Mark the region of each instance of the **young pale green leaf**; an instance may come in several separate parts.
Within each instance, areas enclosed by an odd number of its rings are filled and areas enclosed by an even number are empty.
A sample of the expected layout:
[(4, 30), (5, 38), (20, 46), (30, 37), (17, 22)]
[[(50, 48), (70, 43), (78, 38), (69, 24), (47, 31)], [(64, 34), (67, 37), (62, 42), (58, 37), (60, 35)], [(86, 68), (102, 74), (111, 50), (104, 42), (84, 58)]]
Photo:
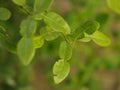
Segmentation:
[(68, 75), (70, 71), (70, 67), (69, 63), (65, 61), (62, 59), (58, 61), (54, 64), (53, 69), (54, 81), (57, 85), (58, 84), (64, 80)]
[(47, 12), (45, 16), (44, 14), (44, 20), (47, 25), (54, 30), (54, 31), (63, 33), (65, 35), (70, 34), (71, 31), (69, 26), (65, 20), (59, 15), (53, 12), (49, 12), (48, 14)]
[(37, 27), (37, 22), (31, 18), (29, 16), (27, 19), (23, 20), (20, 26), (20, 30), (21, 28), (20, 32), (22, 36), (33, 36), (35, 34)]
[(46, 39), (44, 40), (51, 41), (55, 39), (58, 38), (59, 34), (58, 32), (54, 32), (50, 27), (46, 27), (41, 29), (40, 30), (40, 34)]
[(85, 33), (84, 32), (85, 37), (78, 40), (78, 41), (83, 42), (87, 42), (91, 41), (90, 35), (89, 35)]
[(40, 13), (48, 9), (51, 5), (53, 0), (35, 0), (34, 7), (34, 12), (39, 13)]
[(118, 0), (107, 0), (107, 2), (110, 8), (115, 11), (115, 12), (120, 14), (120, 2), (119, 4), (120, 1)]
[(11, 12), (7, 9), (2, 7), (0, 7), (0, 20), (4, 20), (4, 21), (8, 20), (11, 16)]
[(8, 35), (5, 29), (1, 26), (0, 27), (0, 43), (2, 46), (3, 47), (9, 51), (15, 54), (16, 52), (16, 46)]
[(97, 44), (101, 46), (105, 47), (109, 45), (110, 45), (111, 42), (109, 38), (101, 32), (99, 31), (97, 31), (90, 36), (93, 41)]
[(25, 4), (25, 0), (11, 0), (16, 4), (22, 6), (26, 5)]
[(97, 30), (99, 29), (100, 25), (97, 21), (86, 21), (86, 22), (81, 25), (81, 26), (87, 34), (91, 35), (92, 34)]
[(44, 38), (41, 36), (35, 36), (33, 39), (35, 49), (36, 48), (41, 48), (43, 46), (44, 42)]
[(71, 44), (69, 44), (65, 41), (63, 41), (60, 46), (59, 51), (59, 57), (62, 59), (67, 60), (71, 59), (72, 53), (72, 47), (69, 45)]
[(17, 52), (20, 59), (24, 65), (28, 65), (31, 61), (33, 58), (35, 54), (35, 50), (34, 43), (32, 38), (24, 37), (18, 42), (17, 48)]

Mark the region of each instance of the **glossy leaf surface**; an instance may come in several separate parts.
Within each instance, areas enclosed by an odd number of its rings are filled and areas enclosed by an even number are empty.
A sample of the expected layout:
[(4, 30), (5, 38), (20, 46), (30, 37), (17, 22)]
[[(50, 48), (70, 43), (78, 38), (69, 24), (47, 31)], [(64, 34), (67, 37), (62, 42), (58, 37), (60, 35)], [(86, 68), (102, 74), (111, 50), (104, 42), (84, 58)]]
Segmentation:
[(71, 59), (72, 55), (72, 47), (69, 45), (71, 44), (69, 44), (65, 41), (63, 41), (60, 46), (59, 53), (59, 57), (62, 59), (68, 60)]
[(37, 22), (31, 18), (28, 17), (27, 19), (23, 20), (20, 26), (20, 30), (21, 28), (20, 32), (22, 36), (33, 36), (35, 34), (37, 27)]
[(32, 38), (24, 37), (18, 42), (17, 48), (17, 52), (20, 59), (24, 65), (28, 65), (30, 63), (34, 56), (35, 52), (35, 50), (33, 40)]
[(70, 34), (71, 31), (69, 26), (65, 20), (59, 15), (53, 12), (51, 12), (47, 13), (44, 17), (44, 20), (47, 25), (55, 31), (58, 32), (60, 32), (66, 35), (69, 34)]
[(93, 35), (91, 35), (91, 39), (97, 44), (104, 47), (110, 45), (111, 41), (106, 35), (99, 31), (95, 31), (97, 32), (93, 33)]
[(54, 81), (57, 85), (58, 84), (64, 80), (68, 75), (70, 71), (70, 67), (69, 63), (65, 61), (62, 59), (58, 61), (54, 64), (53, 69)]

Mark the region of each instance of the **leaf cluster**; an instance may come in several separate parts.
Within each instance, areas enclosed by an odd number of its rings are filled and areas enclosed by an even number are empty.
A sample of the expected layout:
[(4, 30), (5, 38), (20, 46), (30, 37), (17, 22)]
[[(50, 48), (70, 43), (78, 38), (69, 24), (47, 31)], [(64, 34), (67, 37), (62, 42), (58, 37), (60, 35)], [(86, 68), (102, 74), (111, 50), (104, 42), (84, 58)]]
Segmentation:
[[(17, 54), (24, 65), (28, 65), (31, 62), (35, 55), (36, 49), (41, 48), (44, 44), (45, 41), (51, 41), (56, 39), (59, 37), (65, 38), (64, 39), (61, 43), (59, 49), (59, 56), (60, 60), (59, 60), (54, 64), (53, 69), (53, 75), (55, 83), (57, 84), (63, 81), (68, 75), (70, 71), (70, 64), (69, 62), (72, 56), (72, 48), (75, 44), (77, 42), (88, 42), (92, 40), (92, 41), (101, 46), (105, 47), (109, 45), (110, 45), (111, 41), (110, 40), (106, 35), (99, 31), (100, 26), (99, 22), (93, 20), (89, 20), (83, 23), (77, 27), (77, 29), (73, 31), (68, 24), (64, 19), (63, 17), (62, 17), (58, 14), (57, 13), (48, 11), (49, 7), (50, 7), (53, 0), (12, 0), (13, 2), (14, 3), (20, 7), (22, 7), (23, 10), (27, 16), (24, 20), (23, 19), (20, 25), (20, 29), (21, 39), (19, 40), (17, 45), (15, 46), (11, 44), (9, 36), (6, 33), (5, 29), (1, 26), (0, 27), (0, 42), (1, 42), (3, 46), (5, 46), (8, 50)], [(11, 15), (11, 13), (8, 9), (1, 7), (0, 8), (0, 20), (4, 21), (9, 19)], [(37, 22), (42, 21), (46, 24), (43, 26), (38, 31), (38, 28), (40, 24)]]

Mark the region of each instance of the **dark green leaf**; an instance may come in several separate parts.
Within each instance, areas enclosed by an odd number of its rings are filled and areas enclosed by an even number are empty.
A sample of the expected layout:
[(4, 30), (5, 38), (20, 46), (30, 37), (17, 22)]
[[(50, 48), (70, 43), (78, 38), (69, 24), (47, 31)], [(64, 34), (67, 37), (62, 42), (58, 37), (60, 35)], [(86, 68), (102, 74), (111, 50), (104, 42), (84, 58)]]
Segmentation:
[(85, 32), (90, 35), (94, 33), (95, 31), (99, 29), (100, 25), (97, 21), (87, 21), (81, 25), (82, 29), (84, 29)]
[(63, 41), (60, 46), (59, 53), (59, 57), (62, 59), (67, 60), (71, 59), (72, 53), (72, 46), (71, 48), (70, 44), (66, 43), (68, 42)]
[(105, 12), (101, 12), (103, 13), (98, 13), (95, 18), (96, 18), (96, 22), (97, 20), (100, 24), (101, 25), (105, 24), (108, 20), (109, 16), (109, 13)]
[(35, 11), (34, 10), (34, 4), (35, 0), (25, 0), (26, 6), (27, 9), (31, 12)]
[(0, 42), (4, 48), (11, 52), (15, 54), (16, 52), (16, 44), (15, 46), (13, 42), (6, 32), (6, 31), (1, 25), (0, 27)]
[(54, 64), (53, 69), (54, 80), (56, 84), (58, 84), (64, 80), (68, 75), (70, 71), (70, 67), (69, 63), (65, 61), (62, 59), (58, 61)]
[(35, 0), (34, 8), (34, 12), (39, 13), (41, 13), (49, 8), (53, 0)]
[(119, 4), (120, 1), (118, 0), (107, 0), (107, 2), (110, 8), (115, 11), (115, 12), (120, 14), (120, 2)]
[(71, 31), (69, 26), (65, 20), (59, 15), (53, 12), (51, 12), (47, 13), (44, 17), (44, 20), (47, 25), (55, 31), (58, 32), (60, 32), (66, 35), (69, 34), (70, 34)]
[(1, 7), (0, 8), (0, 20), (5, 20), (5, 21), (9, 19), (11, 17), (11, 13), (8, 9)]
[(80, 26), (72, 33), (71, 38), (74, 42), (75, 41), (79, 39), (84, 38), (84, 29), (80, 28), (82, 27)]
[(17, 46), (17, 52), (20, 59), (24, 65), (28, 65), (30, 63), (33, 58), (35, 54), (35, 50), (34, 43), (32, 38), (24, 37), (23, 37), (19, 42)]
[(35, 34), (37, 27), (37, 22), (31, 18), (29, 16), (27, 19), (23, 20), (20, 26), (20, 30), (21, 28), (20, 32), (22, 36), (33, 36)]

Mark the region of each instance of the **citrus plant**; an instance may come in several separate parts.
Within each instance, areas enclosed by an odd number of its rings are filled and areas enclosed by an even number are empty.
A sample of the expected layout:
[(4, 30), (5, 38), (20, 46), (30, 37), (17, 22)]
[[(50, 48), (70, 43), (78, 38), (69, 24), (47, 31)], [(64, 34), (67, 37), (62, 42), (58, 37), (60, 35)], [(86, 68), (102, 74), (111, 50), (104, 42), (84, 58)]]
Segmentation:
[[(64, 80), (68, 75), (70, 71), (70, 62), (72, 55), (72, 50), (75, 45), (75, 43), (84, 42), (86, 42), (84, 43), (92, 41), (94, 42), (98, 45), (102, 47), (105, 47), (110, 45), (111, 41), (108, 37), (108, 36), (101, 32), (100, 29), (100, 23), (95, 20), (87, 20), (77, 27), (76, 28), (75, 30), (71, 30), (70, 26), (68, 24), (62, 16), (56, 13), (49, 10), (50, 7), (53, 1), (54, 0), (12, 0), (12, 2), (20, 7), (20, 8), (27, 16), (26, 18), (21, 21), (19, 28), (20, 28), (20, 32), (21, 38), (16, 45), (14, 43), (11, 38), (6, 32), (5, 28), (1, 25), (0, 26), (0, 42), (2, 45), (4, 47), (9, 51), (14, 54), (18, 55), (19, 58), (24, 65), (29, 65), (35, 55), (36, 49), (41, 48), (44, 44), (44, 42), (49, 41), (51, 41), (56, 39), (59, 37), (64, 38), (60, 45), (59, 50), (59, 60), (55, 62), (54, 66), (53, 67), (53, 77), (56, 84), (58, 84)], [(4, 22), (5, 21), (9, 19), (12, 15), (10, 11), (6, 8), (2, 7), (0, 7), (0, 20)], [(118, 12), (119, 6), (113, 7), (118, 3), (114, 2), (118, 0), (114, 0), (112, 3), (112, 0), (106, 0), (108, 1), (108, 5), (114, 9)], [(37, 22), (41, 21), (43, 23), (42, 24)], [(42, 26), (42, 28), (39, 28), (39, 26)]]

